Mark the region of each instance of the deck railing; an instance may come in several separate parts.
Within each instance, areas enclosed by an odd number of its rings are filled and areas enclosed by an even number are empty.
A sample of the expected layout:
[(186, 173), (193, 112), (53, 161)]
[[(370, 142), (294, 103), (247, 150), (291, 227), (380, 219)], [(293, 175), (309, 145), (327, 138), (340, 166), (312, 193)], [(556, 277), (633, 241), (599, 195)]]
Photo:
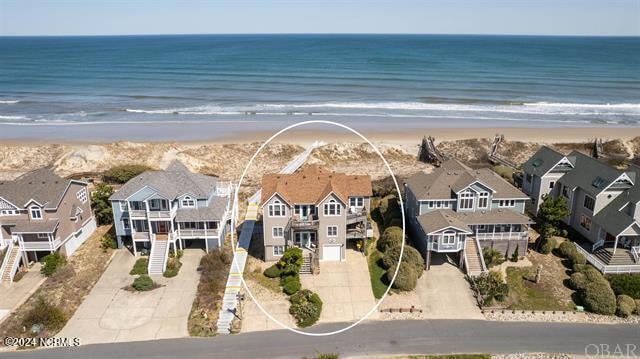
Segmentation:
[(640, 264), (640, 246), (636, 246), (631, 248), (631, 252), (634, 258), (636, 263)]
[(146, 217), (146, 210), (131, 210), (129, 213), (130, 217)]
[(191, 237), (213, 237), (218, 236), (218, 229), (180, 229), (179, 232), (179, 236), (184, 238)]
[(290, 224), (291, 224), (291, 228), (296, 229), (315, 228), (319, 227), (319, 220), (313, 217), (305, 219), (304, 219), (297, 217), (291, 217)]
[(528, 232), (524, 231), (522, 232), (498, 232), (476, 233), (476, 238), (480, 240), (520, 240), (528, 238)]
[(600, 240), (596, 242), (592, 245), (592, 252), (598, 249), (603, 246), (604, 246), (605, 242), (604, 240)]
[(590, 253), (580, 245), (576, 245), (576, 249), (586, 257), (587, 261), (595, 267), (604, 274), (611, 274), (634, 273), (640, 273), (640, 265), (609, 265), (604, 263), (594, 255)]
[(477, 237), (475, 238), (477, 249), (479, 252), (480, 261), (483, 273), (487, 271), (487, 267), (485, 262), (484, 257), (482, 250), (482, 248), (480, 245), (479, 240)]
[(162, 210), (164, 211), (149, 211), (149, 218), (171, 218), (172, 212), (170, 211), (166, 211)]
[(31, 251), (48, 250), (53, 251), (57, 249), (61, 244), (61, 240), (58, 238), (50, 242), (48, 241), (20, 241), (21, 249), (26, 251), (33, 250)]
[(463, 248), (464, 244), (464, 241), (459, 240), (455, 243), (451, 244), (447, 244), (439, 243), (438, 241), (430, 243), (429, 244), (429, 249), (432, 250), (442, 252), (455, 252), (459, 251)]
[(4, 274), (5, 268), (10, 264), (8, 264), (11, 253), (14, 245), (12, 240), (9, 240), (8, 246), (6, 247), (5, 258), (4, 256), (3, 261), (0, 265), (0, 275)]

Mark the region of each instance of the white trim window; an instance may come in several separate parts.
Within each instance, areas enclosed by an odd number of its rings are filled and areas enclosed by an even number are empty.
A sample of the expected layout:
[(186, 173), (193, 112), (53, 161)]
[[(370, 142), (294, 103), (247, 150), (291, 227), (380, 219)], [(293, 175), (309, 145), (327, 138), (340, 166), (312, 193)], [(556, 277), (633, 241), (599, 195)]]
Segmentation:
[(87, 189), (85, 188), (81, 188), (76, 194), (77, 199), (82, 203), (86, 203), (88, 199), (87, 193)]
[(445, 231), (442, 235), (441, 243), (445, 245), (448, 245), (455, 244), (456, 238), (456, 236), (455, 231), (449, 230), (450, 231)]
[(478, 208), (483, 209), (487, 209), (489, 206), (489, 193), (487, 192), (480, 192), (478, 198)]
[(130, 223), (128, 219), (124, 219), (123, 221), (122, 219), (122, 223), (123, 229), (128, 230), (130, 229)]
[(183, 197), (183, 198), (181, 202), (181, 206), (184, 208), (194, 208), (195, 206), (195, 201), (192, 197), (188, 196)]
[(281, 201), (276, 199), (273, 203), (268, 205), (268, 209), (269, 217), (284, 217), (286, 214), (286, 210), (285, 206)]
[(29, 211), (31, 219), (42, 219), (42, 210), (41, 208), (36, 206), (32, 206), (31, 208), (30, 206), (30, 211)]
[(324, 204), (324, 215), (327, 216), (340, 216), (341, 214), (341, 209), (340, 205), (335, 199), (331, 199), (330, 201)]
[(553, 189), (555, 185), (555, 181), (550, 181), (549, 184), (549, 189), (553, 190), (551, 189)]
[(427, 206), (429, 209), (433, 209), (435, 206), (435, 202), (433, 201), (429, 201), (427, 202)]
[(273, 238), (283, 238), (284, 236), (284, 228), (282, 227), (272, 227), (272, 234)]
[(498, 207), (503, 208), (515, 207), (515, 200), (499, 200), (498, 203)]
[(587, 195), (585, 195), (583, 204), (584, 208), (585, 208), (593, 212), (595, 205), (595, 199)]
[(47, 233), (37, 233), (37, 238), (40, 239), (47, 239), (49, 238), (49, 234)]
[(278, 257), (283, 255), (284, 253), (284, 246), (280, 245), (276, 245), (278, 246), (273, 246), (273, 256), (278, 256)]
[(0, 215), (20, 215), (19, 210), (2, 210), (1, 212), (0, 210)]
[(349, 199), (349, 203), (350, 207), (360, 208), (364, 207), (364, 198), (362, 197), (350, 197)]
[(338, 235), (338, 226), (327, 226), (327, 236), (330, 237), (337, 237)]
[(460, 209), (466, 210), (471, 209), (473, 209), (474, 205), (474, 192), (468, 189), (460, 193), (459, 198), (460, 196)]

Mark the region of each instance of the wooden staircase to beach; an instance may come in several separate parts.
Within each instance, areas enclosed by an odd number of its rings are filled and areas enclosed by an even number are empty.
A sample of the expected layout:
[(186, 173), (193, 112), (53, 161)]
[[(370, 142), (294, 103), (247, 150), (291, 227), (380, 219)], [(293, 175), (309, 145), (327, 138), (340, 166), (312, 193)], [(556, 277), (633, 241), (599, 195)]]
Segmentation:
[(20, 246), (14, 245), (6, 255), (4, 259), (4, 265), (2, 266), (3, 270), (0, 277), (0, 283), (12, 283), (13, 279), (13, 269), (17, 261), (21, 260), (20, 259)]

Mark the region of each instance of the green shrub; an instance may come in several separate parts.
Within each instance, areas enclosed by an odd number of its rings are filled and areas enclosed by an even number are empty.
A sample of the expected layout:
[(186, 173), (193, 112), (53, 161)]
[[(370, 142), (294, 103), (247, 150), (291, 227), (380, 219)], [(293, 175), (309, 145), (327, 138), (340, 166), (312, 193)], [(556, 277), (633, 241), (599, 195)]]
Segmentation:
[(182, 265), (182, 264), (177, 256), (173, 256), (168, 259), (166, 271), (162, 275), (167, 278), (171, 278), (177, 276)]
[(585, 274), (581, 272), (575, 272), (571, 274), (570, 279), (570, 287), (575, 290), (578, 290), (586, 285), (588, 281)]
[(116, 249), (117, 247), (117, 242), (114, 238), (110, 233), (105, 233), (107, 234), (104, 234), (101, 240), (101, 247), (106, 250), (109, 249)]
[(490, 272), (481, 274), (481, 275), (471, 280), (472, 288), (477, 292), (479, 301), (484, 305), (490, 305), (494, 300), (503, 301), (508, 297), (509, 291), (509, 287), (502, 279), (501, 273), (493, 271)]
[(106, 182), (117, 183), (122, 184), (127, 182), (131, 179), (146, 171), (152, 170), (150, 166), (135, 164), (129, 164), (125, 165), (119, 165), (111, 168), (103, 173), (103, 180)]
[(559, 253), (562, 257), (567, 258), (572, 266), (579, 265), (586, 265), (586, 257), (576, 249), (576, 245), (568, 240), (565, 240), (559, 245), (558, 250)]
[(41, 273), (45, 276), (49, 277), (49, 276), (53, 275), (56, 271), (67, 263), (65, 256), (64, 256), (57, 252), (55, 252), (46, 256), (42, 259), (43, 265), (41, 269)]
[(303, 289), (290, 297), (291, 305), (289, 311), (296, 319), (297, 325), (304, 328), (315, 324), (319, 318), (322, 310), (322, 302), (319, 296), (315, 293), (307, 289)]
[(640, 299), (640, 274), (620, 274), (616, 275), (611, 275), (607, 277), (613, 290), (617, 295), (625, 295), (629, 296), (634, 299)]
[(132, 269), (129, 273), (131, 275), (140, 275), (147, 274), (148, 263), (148, 259), (147, 257), (144, 257), (137, 259)]
[(98, 225), (108, 225), (113, 223), (113, 216), (110, 198), (114, 191), (113, 187), (105, 183), (97, 183), (95, 189), (91, 195), (91, 205), (93, 212), (95, 218)]
[[(407, 263), (414, 267), (419, 278), (422, 274), (424, 269), (424, 261), (422, 257), (418, 251), (414, 248), (406, 244), (404, 247), (402, 262)], [(397, 246), (387, 250), (384, 254), (382, 260), (384, 268), (388, 269), (396, 265), (400, 256), (401, 246)]]
[(499, 265), (505, 261), (505, 260), (501, 252), (492, 248), (486, 247), (482, 250), (484, 260), (487, 267), (488, 268), (490, 268), (494, 266)]
[(157, 287), (155, 283), (148, 275), (144, 274), (136, 278), (133, 283), (132, 286), (136, 291), (148, 291), (153, 289)]
[(22, 321), (22, 325), (28, 329), (35, 324), (42, 324), (46, 328), (53, 332), (55, 332), (63, 327), (66, 322), (66, 318), (62, 309), (49, 303), (43, 296), (39, 296), (34, 305), (26, 314)]
[(518, 262), (519, 258), (519, 245), (517, 245), (516, 248), (512, 254), (510, 259), (512, 263), (513, 262)]
[(610, 287), (607, 282), (596, 281), (587, 283), (585, 286), (578, 291), (581, 301), (586, 310), (597, 314), (612, 315), (616, 312), (616, 297), (613, 291)]
[(379, 212), (382, 217), (384, 226), (387, 227), (394, 226), (392, 225), (396, 224), (402, 225), (402, 215), (401, 210), (398, 199), (395, 195), (388, 195), (381, 200), (379, 206)]
[(640, 315), (640, 299), (637, 299), (635, 300), (636, 308), (635, 314)]
[(281, 258), (277, 264), (283, 272), (282, 275), (298, 275), (303, 262), (303, 258), (302, 249), (296, 247), (293, 247), (286, 249)]
[(387, 227), (377, 242), (377, 249), (382, 252), (386, 252), (390, 248), (396, 247), (401, 245), (404, 239), (403, 236), (403, 232), (402, 228), (395, 226)]
[(264, 274), (266, 277), (271, 278), (277, 278), (281, 276), (283, 272), (280, 268), (277, 263), (265, 269)]
[(283, 292), (287, 294), (288, 295), (292, 295), (299, 291), (301, 288), (301, 284), (299, 276), (286, 276), (281, 278), (281, 283), (283, 290)]
[[(415, 266), (405, 262), (401, 262), (399, 268), (397, 275), (394, 282), (392, 284), (392, 288), (404, 291), (410, 291), (415, 288), (417, 284), (417, 280), (419, 276)], [(395, 266), (390, 267), (386, 274), (388, 282), (391, 282), (395, 273), (397, 265), (393, 265)], [(423, 270), (421, 268), (420, 272)]]
[(544, 240), (541, 236), (542, 244), (540, 248), (540, 252), (543, 254), (548, 254), (552, 252), (557, 246), (557, 240), (553, 237), (549, 237), (545, 239)]
[(634, 299), (627, 295), (618, 295), (617, 300), (616, 315), (620, 317), (626, 318), (633, 314), (636, 310), (636, 303)]

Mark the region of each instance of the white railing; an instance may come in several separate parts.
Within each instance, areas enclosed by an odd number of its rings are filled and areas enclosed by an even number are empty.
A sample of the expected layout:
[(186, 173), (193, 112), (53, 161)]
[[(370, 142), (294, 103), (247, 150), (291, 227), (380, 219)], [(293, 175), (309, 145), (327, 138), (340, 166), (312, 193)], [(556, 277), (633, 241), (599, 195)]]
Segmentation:
[(483, 254), (482, 249), (481, 245), (480, 247), (479, 239), (477, 237), (475, 238), (478, 254), (479, 255), (483, 273), (487, 271), (486, 263), (485, 263)]
[(166, 245), (163, 260), (163, 267), (162, 271), (163, 273), (166, 271), (167, 267), (168, 260), (168, 256), (170, 245), (169, 243), (166, 243)]
[(47, 241), (28, 241), (20, 240), (20, 246), (22, 250), (27, 251), (31, 250), (33, 251), (44, 250), (53, 251), (57, 249), (61, 244), (61, 240), (58, 238), (51, 242)]
[(189, 229), (180, 229), (179, 234), (179, 236), (183, 238), (192, 237), (214, 237), (218, 236), (218, 229), (195, 229), (193, 230)]
[(231, 182), (218, 182), (216, 186), (216, 196), (224, 196), (222, 197), (230, 196), (233, 190), (233, 186)]
[(146, 210), (130, 210), (129, 213), (130, 217), (146, 217)]
[(10, 240), (8, 245), (6, 248), (5, 256), (2, 263), (1, 262), (0, 271), (0, 276), (3, 274), (8, 264), (11, 253), (14, 246), (13, 241)]
[(636, 263), (640, 264), (640, 246), (636, 246), (631, 248), (631, 252), (634, 258)]
[(476, 238), (480, 240), (520, 240), (528, 238), (528, 232), (488, 232), (486, 233), (476, 233)]
[(599, 240), (592, 245), (592, 251), (594, 251), (603, 246), (605, 242), (605, 240), (603, 239), (601, 240)]
[(471, 276), (470, 271), (468, 259), (468, 254), (466, 248), (466, 240), (470, 240), (468, 239), (466, 239), (464, 245), (465, 249), (464, 254), (464, 261), (465, 269), (468, 275)]
[(464, 241), (457, 240), (456, 243), (452, 244), (446, 244), (440, 243), (437, 241), (430, 243), (429, 244), (429, 249), (434, 251), (443, 252), (455, 252), (459, 251), (463, 248), (464, 242)]
[(640, 265), (608, 265), (604, 263), (599, 259), (590, 253), (581, 246), (576, 244), (576, 249), (585, 256), (588, 262), (595, 267), (604, 274), (610, 274), (633, 273), (640, 273)]
[(170, 211), (166, 211), (162, 210), (164, 211), (149, 211), (148, 214), (149, 218), (171, 218), (172, 214), (172, 212)]

